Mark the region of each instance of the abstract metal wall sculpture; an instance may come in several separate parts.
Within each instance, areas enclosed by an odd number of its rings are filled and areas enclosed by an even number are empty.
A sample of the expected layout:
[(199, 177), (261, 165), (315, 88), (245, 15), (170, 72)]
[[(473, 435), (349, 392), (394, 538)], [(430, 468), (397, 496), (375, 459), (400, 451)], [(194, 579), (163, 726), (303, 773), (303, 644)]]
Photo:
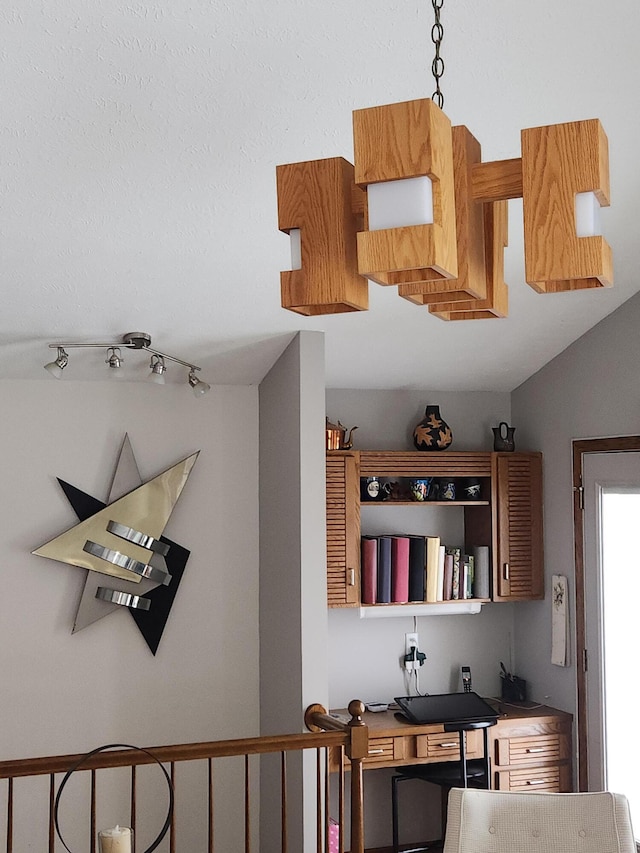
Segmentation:
[(190, 553), (187, 549), (163, 536), (164, 529), (200, 452), (193, 454), (144, 484), (140, 476), (128, 435), (125, 435), (106, 503), (57, 478), (79, 520), (78, 524), (36, 549), (31, 553), (83, 568), (86, 572), (85, 585), (77, 611), (72, 634), (123, 606), (128, 608), (151, 651), (155, 655)]

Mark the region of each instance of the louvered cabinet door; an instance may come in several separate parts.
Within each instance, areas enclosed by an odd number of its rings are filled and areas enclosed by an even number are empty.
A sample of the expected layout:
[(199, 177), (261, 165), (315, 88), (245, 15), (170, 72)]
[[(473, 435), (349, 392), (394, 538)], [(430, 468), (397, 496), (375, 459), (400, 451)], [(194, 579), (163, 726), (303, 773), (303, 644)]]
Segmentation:
[(496, 455), (495, 495), (497, 508), (497, 535), (496, 539), (497, 559), (494, 563), (494, 600), (534, 600), (544, 598), (543, 577), (542, 481), (542, 455), (538, 453), (501, 453)]
[(327, 590), (329, 607), (339, 607), (358, 606), (360, 602), (360, 520), (358, 454), (338, 451), (327, 454), (327, 481), (326, 485), (327, 503), (326, 519), (327, 529)]

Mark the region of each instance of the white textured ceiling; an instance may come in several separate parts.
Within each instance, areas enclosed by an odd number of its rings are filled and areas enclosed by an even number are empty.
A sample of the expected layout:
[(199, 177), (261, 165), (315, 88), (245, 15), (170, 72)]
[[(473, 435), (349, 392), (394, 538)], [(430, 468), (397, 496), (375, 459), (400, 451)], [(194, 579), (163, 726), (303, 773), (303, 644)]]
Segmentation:
[[(41, 378), (49, 340), (108, 339), (136, 329), (149, 332), (158, 348), (199, 364), (210, 383), (253, 383), (259, 381), (296, 329), (318, 329), (326, 332), (327, 384), (332, 387), (510, 390), (638, 290), (640, 63), (637, 43), (640, 23), (639, 0), (444, 0), (445, 110), (454, 124), (466, 124), (482, 144), (485, 161), (519, 156), (520, 128), (599, 116), (610, 139), (612, 205), (603, 215), (605, 233), (613, 247), (616, 279), (613, 289), (540, 296), (523, 283), (521, 201), (510, 202), (510, 244), (506, 256), (506, 279), (510, 286), (510, 314), (506, 320), (445, 323), (396, 296), (394, 289), (370, 285), (370, 311), (322, 318), (302, 318), (279, 307), (279, 271), (288, 267), (288, 239), (277, 231), (275, 171), (276, 164), (340, 155), (352, 160), (351, 117), (352, 109), (427, 96), (432, 92), (431, 0), (297, 0), (15, 0), (0, 7), (0, 277), (0, 377)], [(104, 352), (74, 351), (65, 377), (104, 378)], [(128, 370), (139, 361), (129, 353)]]

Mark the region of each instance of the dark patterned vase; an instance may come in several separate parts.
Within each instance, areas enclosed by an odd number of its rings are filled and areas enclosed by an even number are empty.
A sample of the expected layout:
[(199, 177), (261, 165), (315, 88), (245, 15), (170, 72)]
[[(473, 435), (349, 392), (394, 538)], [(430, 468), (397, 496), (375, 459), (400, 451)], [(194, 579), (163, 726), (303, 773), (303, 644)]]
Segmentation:
[(413, 436), (414, 444), (417, 449), (423, 451), (428, 451), (443, 450), (447, 448), (451, 445), (453, 437), (451, 430), (447, 423), (441, 418), (439, 406), (435, 405), (431, 405), (426, 407), (424, 419), (419, 422), (414, 429)]

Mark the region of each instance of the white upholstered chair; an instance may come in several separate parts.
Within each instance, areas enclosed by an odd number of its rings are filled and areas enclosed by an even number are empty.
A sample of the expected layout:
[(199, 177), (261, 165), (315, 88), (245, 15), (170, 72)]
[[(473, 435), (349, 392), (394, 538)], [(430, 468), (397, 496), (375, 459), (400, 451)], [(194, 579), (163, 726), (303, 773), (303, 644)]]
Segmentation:
[(566, 794), (525, 792), (521, 793), (486, 790), (453, 788), (449, 794), (447, 824), (444, 853), (547, 853), (636, 853), (628, 802), (624, 796), (607, 792)]

